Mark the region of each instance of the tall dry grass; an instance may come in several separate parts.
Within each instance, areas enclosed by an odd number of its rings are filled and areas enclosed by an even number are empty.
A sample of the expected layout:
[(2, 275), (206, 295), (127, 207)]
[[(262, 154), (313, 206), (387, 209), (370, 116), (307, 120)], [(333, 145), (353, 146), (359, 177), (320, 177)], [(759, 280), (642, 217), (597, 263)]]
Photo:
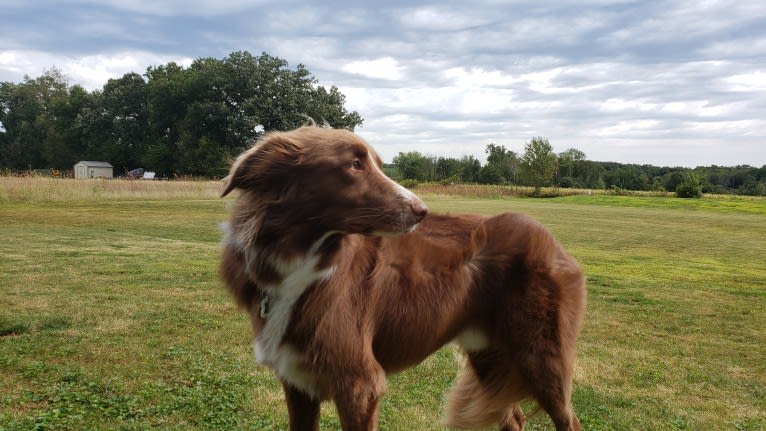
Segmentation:
[(112, 200), (159, 200), (182, 199), (215, 199), (219, 197), (221, 190), (221, 183), (217, 181), (152, 181), (113, 179), (64, 179), (60, 178), (0, 176), (0, 202), (60, 202), (83, 201)]
[[(118, 200), (201, 200), (219, 198), (222, 187), (222, 181), (198, 180), (145, 181), (141, 180), (111, 179), (87, 179), (55, 178), (36, 176), (0, 176), (0, 202), (56, 202)], [(657, 191), (631, 191), (619, 189), (590, 189), (542, 188), (540, 195), (535, 195), (533, 187), (497, 185), (420, 183), (412, 188), (417, 195), (489, 199), (538, 196), (546, 197), (614, 195), (648, 197), (673, 197), (674, 193)], [(763, 200), (763, 198), (737, 195), (726, 195), (704, 194), (705, 200)]]
[[(458, 196), (463, 197), (472, 197), (482, 199), (492, 199), (508, 197), (536, 196), (534, 187), (530, 187), (510, 185), (457, 184), (425, 183), (420, 183), (414, 189), (415, 193), (426, 195)], [(612, 192), (604, 190), (572, 189), (566, 188), (542, 188), (538, 197), (554, 197), (563, 196), (586, 195), (607, 194)]]
[[(461, 184), (417, 183), (414, 187), (410, 187), (414, 193), (424, 196), (443, 197), (452, 197), (484, 199), (492, 199), (520, 197), (531, 197), (548, 198), (578, 196), (610, 196), (656, 198), (674, 198), (676, 193), (665, 191), (642, 191), (628, 190), (615, 187), (608, 189), (585, 189), (546, 187), (542, 188), (539, 194), (535, 194), (534, 187), (507, 185)], [(705, 193), (701, 199), (681, 199), (682, 201), (697, 202), (702, 200), (707, 201), (743, 201), (762, 202), (766, 201), (765, 197), (728, 194), (711, 194)]]
[[(222, 189), (221, 181), (192, 181), (188, 180), (152, 181), (117, 179), (88, 179), (54, 178), (34, 176), (0, 176), (0, 202), (57, 202), (78, 201), (125, 200), (217, 199)], [(534, 196), (545, 197), (616, 194), (647, 196), (673, 196), (669, 192), (645, 192), (556, 188), (543, 188), (540, 195), (535, 195), (533, 187), (494, 185), (421, 183), (414, 186), (414, 192), (420, 195), (445, 196), (455, 196), (468, 198), (487, 199)]]

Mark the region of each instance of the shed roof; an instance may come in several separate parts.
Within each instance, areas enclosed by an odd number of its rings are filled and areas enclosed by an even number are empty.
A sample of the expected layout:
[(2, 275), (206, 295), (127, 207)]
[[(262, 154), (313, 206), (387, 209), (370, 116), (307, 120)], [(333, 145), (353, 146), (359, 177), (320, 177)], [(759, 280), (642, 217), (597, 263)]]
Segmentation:
[(80, 164), (90, 167), (98, 167), (109, 168), (113, 168), (113, 167), (110, 163), (101, 161), (81, 161), (76, 164), (78, 165), (82, 165)]

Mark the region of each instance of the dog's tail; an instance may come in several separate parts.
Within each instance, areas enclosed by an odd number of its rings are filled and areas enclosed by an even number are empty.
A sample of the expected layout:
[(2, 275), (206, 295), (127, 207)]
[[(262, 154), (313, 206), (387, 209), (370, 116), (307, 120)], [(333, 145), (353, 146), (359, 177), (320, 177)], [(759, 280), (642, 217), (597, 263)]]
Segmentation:
[(488, 381), (480, 381), (474, 368), (467, 362), (448, 396), (445, 412), (444, 425), (450, 428), (459, 429), (467, 429), (480, 428), (499, 424), (509, 415), (517, 401), (523, 397), (518, 394), (505, 384), (504, 379), (492, 379)]

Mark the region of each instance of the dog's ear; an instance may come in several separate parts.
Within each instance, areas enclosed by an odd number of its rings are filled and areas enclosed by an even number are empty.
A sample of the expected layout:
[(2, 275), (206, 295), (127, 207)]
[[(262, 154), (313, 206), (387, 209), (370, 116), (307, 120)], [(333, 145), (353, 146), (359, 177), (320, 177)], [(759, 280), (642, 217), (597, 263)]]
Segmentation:
[(225, 185), (221, 197), (228, 195), (233, 189), (248, 189), (279, 192), (275, 189), (284, 185), (284, 176), (299, 163), (301, 152), (300, 146), (283, 134), (271, 133), (262, 138), (256, 145), (239, 156), (232, 165), (229, 175), (224, 179)]

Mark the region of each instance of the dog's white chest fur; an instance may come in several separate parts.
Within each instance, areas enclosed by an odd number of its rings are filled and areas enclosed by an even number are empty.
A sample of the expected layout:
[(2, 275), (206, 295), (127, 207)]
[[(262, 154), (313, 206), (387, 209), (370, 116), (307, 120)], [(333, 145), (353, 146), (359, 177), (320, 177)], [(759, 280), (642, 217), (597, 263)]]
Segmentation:
[(317, 270), (317, 264), (320, 258), (314, 253), (323, 240), (319, 241), (310, 251), (305, 258), (292, 260), (288, 262), (279, 261), (274, 263), (278, 271), (284, 278), (281, 283), (262, 287), (268, 296), (268, 308), (265, 318), (265, 324), (261, 332), (257, 336), (254, 343), (254, 350), (256, 361), (261, 364), (270, 367), (285, 381), (313, 396), (318, 396), (318, 391), (316, 379), (303, 369), (303, 354), (288, 344), (283, 344), (283, 339), (292, 314), (295, 303), (308, 288), (315, 283), (330, 278), (335, 271), (335, 267)]

